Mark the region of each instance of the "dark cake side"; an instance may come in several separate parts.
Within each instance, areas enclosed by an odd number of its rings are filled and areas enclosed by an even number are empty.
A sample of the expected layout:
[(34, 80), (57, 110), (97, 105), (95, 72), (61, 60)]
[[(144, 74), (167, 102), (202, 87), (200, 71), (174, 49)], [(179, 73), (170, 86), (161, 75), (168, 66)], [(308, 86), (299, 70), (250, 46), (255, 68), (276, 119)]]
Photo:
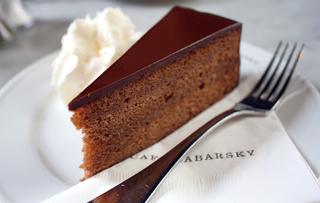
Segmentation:
[(83, 145), (84, 161), (81, 167), (85, 170), (85, 179), (117, 163), (151, 145), (163, 138), (188, 121), (204, 109), (221, 99), (237, 85), (239, 74), (239, 50), (241, 26), (238, 26), (198, 48), (186, 53), (167, 65), (145, 75), (141, 78), (126, 85), (101, 98), (76, 109), (72, 118), (73, 124), (84, 132)]

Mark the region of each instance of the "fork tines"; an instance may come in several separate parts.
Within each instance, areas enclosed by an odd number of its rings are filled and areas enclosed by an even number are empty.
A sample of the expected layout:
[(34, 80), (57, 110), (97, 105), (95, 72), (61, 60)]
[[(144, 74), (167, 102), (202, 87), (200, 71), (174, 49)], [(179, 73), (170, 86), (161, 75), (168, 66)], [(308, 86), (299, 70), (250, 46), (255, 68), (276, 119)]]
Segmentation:
[(282, 40), (278, 45), (274, 54), (266, 70), (263, 74), (260, 80), (255, 87), (252, 93), (253, 97), (257, 99), (261, 99), (266, 100), (270, 102), (275, 102), (281, 97), (289, 82), (297, 65), (299, 59), (303, 50), (304, 44), (300, 45), (296, 44), (298, 43), (291, 44), (287, 42), (284, 46)]

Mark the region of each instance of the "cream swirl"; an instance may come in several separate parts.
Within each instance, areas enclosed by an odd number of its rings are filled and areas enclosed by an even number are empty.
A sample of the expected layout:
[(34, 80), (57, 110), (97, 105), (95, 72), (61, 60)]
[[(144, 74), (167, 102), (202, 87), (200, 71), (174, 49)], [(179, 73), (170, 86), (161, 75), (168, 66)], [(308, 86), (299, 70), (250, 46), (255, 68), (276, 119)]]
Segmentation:
[(135, 32), (135, 28), (128, 16), (126, 16), (119, 8), (107, 8), (98, 14), (93, 18), (87, 17), (84, 19), (75, 19), (70, 25), (67, 32), (62, 39), (62, 47), (58, 55), (52, 64), (53, 68), (52, 84), (57, 89), (58, 93), (66, 105), (68, 103), (102, 73), (130, 47), (138, 38), (139, 34)]

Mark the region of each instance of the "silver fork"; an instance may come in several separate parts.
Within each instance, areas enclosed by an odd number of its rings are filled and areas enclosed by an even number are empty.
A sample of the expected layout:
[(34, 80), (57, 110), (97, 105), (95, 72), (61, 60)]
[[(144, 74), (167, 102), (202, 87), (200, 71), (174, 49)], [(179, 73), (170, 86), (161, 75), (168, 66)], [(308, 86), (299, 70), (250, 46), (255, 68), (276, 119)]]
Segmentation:
[(283, 46), (281, 41), (277, 47), (268, 66), (259, 81), (248, 96), (238, 103), (234, 105), (234, 107), (220, 114), (205, 124), (159, 159), (135, 175), (126, 180), (100, 196), (98, 197), (101, 202), (121, 202), (125, 203), (132, 202), (136, 203), (148, 201), (154, 192), (166, 176), (190, 149), (202, 138), (211, 131), (219, 126), (224, 122), (236, 116), (242, 115), (259, 116), (267, 116), (269, 112), (275, 109), (279, 100), (288, 86), (303, 49), (303, 43), (297, 51), (298, 46), (296, 42), (289, 52), (289, 43)]

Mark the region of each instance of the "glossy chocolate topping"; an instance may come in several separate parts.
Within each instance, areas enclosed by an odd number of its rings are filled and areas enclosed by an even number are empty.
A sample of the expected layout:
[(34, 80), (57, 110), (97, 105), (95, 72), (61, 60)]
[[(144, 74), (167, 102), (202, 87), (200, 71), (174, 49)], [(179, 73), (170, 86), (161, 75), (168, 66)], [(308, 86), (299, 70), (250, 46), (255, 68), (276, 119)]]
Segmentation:
[(194, 10), (180, 7), (175, 7), (155, 25), (121, 57), (75, 98), (69, 104), (69, 109), (73, 110), (110, 93), (114, 90), (123, 86), (130, 82), (138, 79), (145, 74), (172, 62), (180, 56), (193, 49), (203, 45), (214, 38), (218, 37), (232, 29), (238, 28), (242, 25), (235, 21), (211, 14), (199, 12)]

